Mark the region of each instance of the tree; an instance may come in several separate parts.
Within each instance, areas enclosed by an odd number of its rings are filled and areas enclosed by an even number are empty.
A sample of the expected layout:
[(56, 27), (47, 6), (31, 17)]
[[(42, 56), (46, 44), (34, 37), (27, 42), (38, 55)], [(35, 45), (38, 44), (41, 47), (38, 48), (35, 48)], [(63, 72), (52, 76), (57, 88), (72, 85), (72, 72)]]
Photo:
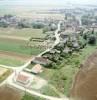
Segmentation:
[(94, 27), (91, 33), (92, 34), (94, 34)]
[(93, 35), (92, 34), (89, 38), (88, 43), (93, 45), (96, 44), (96, 37)]
[(43, 29), (43, 33), (45, 33), (49, 31), (50, 31), (50, 27), (49, 26), (45, 26)]
[(84, 34), (83, 37), (83, 39), (87, 40), (88, 37), (87, 34)]
[(0, 27), (4, 27), (4, 28), (8, 27), (8, 23), (4, 20), (0, 21)]
[(44, 23), (40, 22), (33, 22), (32, 24), (33, 28), (38, 29), (44, 28), (45, 24), (44, 26)]

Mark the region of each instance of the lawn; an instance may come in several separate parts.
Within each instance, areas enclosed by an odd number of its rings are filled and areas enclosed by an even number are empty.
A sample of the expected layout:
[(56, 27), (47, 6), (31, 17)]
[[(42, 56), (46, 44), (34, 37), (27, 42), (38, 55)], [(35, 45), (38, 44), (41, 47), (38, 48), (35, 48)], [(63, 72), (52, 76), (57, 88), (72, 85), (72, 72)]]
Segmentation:
[(87, 45), (84, 49), (79, 52), (75, 52), (70, 56), (68, 58), (64, 58), (60, 66), (62, 67), (59, 69), (49, 69), (45, 68), (43, 73), (40, 74), (41, 77), (47, 80), (48, 80), (48, 82), (58, 89), (60, 92), (68, 96), (70, 91), (71, 85), (72, 87), (72, 82), (75, 75), (79, 68), (80, 64), (84, 61), (85, 61), (86, 58), (96, 50), (96, 46), (93, 46)]

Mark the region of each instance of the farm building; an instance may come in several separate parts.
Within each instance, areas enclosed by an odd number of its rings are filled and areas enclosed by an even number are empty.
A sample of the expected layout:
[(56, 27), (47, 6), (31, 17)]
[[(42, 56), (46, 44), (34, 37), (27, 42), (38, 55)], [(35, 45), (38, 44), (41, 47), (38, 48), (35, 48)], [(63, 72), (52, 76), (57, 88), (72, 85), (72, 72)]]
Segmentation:
[(18, 82), (24, 85), (27, 85), (30, 81), (30, 77), (26, 75), (19, 73), (16, 79), (16, 82)]
[(41, 57), (35, 57), (33, 61), (31, 63), (41, 64), (42, 65), (46, 65), (50, 63), (51, 61), (45, 58)]
[(43, 70), (42, 71), (42, 66), (40, 64), (36, 64), (32, 69), (32, 73), (33, 73), (37, 74), (42, 72)]

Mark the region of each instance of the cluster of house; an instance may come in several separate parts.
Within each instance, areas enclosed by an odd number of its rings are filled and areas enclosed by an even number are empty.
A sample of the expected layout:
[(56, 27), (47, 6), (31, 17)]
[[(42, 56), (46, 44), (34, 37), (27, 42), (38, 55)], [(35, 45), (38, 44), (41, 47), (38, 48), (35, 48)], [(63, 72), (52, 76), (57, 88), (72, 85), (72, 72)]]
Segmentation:
[[(15, 74), (14, 81), (20, 85), (27, 87), (29, 87), (32, 82), (35, 81), (35, 77), (31, 74), (29, 74), (31, 73), (35, 74), (39, 74), (39, 73), (43, 72), (43, 65), (46, 65), (50, 63), (50, 61), (49, 60), (42, 57), (35, 57), (31, 63), (32, 63), (36, 64), (29, 70), (26, 70)], [(27, 73), (24, 71), (31, 72), (29, 73)]]
[[(79, 34), (72, 32), (69, 33), (69, 31), (67, 35), (67, 32), (63, 32), (61, 33), (60, 34), (60, 38), (61, 42), (59, 43), (62, 43), (66, 46), (68, 46), (67, 43), (68, 41), (71, 42), (72, 46), (72, 48), (79, 48), (80, 46), (78, 42), (77, 35)], [(67, 51), (67, 47), (66, 48)]]

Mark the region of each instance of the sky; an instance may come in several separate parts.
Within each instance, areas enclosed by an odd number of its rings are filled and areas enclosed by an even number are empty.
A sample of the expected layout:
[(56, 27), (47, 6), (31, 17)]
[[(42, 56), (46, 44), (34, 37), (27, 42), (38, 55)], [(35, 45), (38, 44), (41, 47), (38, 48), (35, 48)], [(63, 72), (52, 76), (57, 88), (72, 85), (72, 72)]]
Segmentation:
[(97, 5), (97, 0), (0, 0), (0, 4), (15, 4), (22, 5), (20, 4), (27, 5), (33, 5), (37, 6), (46, 5), (52, 5), (56, 6), (59, 5), (57, 6), (68, 4), (88, 4)]

